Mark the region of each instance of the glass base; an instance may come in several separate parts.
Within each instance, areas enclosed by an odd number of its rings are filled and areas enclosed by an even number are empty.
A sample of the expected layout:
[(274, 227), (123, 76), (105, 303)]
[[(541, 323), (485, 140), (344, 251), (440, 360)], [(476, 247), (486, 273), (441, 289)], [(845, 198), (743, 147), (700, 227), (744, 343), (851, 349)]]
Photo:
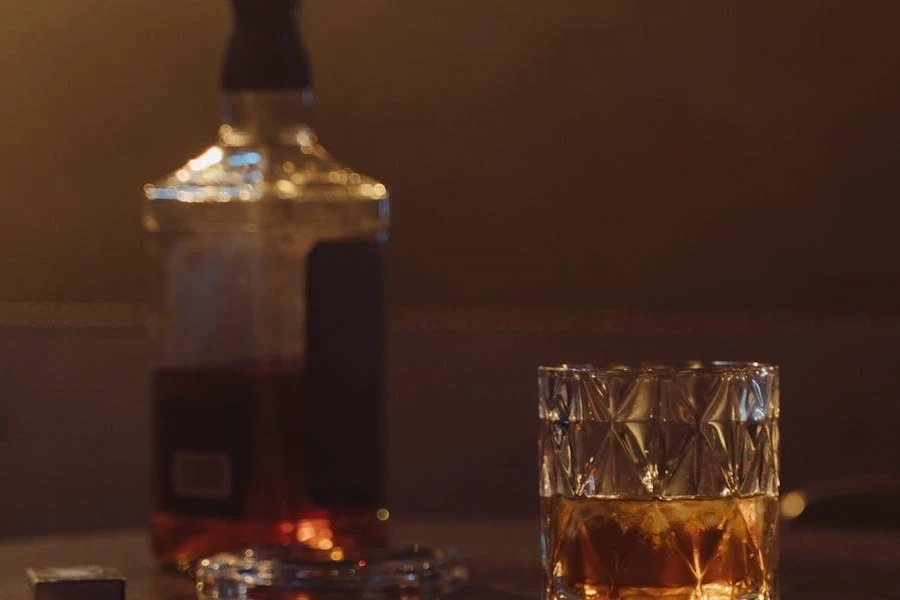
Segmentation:
[(369, 553), (364, 558), (346, 557), (334, 553), (312, 551), (308, 547), (272, 546), (219, 554), (200, 561), (196, 570), (197, 593), (200, 600), (329, 600), (333, 598), (400, 599), (428, 599), (442, 597), (457, 591), (468, 583), (469, 573), (456, 551), (413, 547)]
[(779, 592), (769, 589), (754, 591), (748, 591), (745, 586), (739, 586), (728, 584), (703, 584), (691, 587), (618, 587), (611, 589), (607, 586), (578, 585), (574, 587), (567, 586), (555, 576), (544, 592), (543, 600), (612, 600), (622, 598), (645, 600), (777, 600)]

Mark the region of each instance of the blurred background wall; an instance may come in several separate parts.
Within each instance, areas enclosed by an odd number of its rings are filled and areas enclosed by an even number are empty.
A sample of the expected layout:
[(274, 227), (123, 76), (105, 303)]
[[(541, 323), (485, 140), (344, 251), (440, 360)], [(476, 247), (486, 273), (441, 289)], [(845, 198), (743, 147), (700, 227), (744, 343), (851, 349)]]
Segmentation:
[[(395, 197), (390, 296), (395, 305), (573, 308), (696, 308), (894, 312), (900, 304), (900, 209), (895, 197), (900, 143), (900, 6), (897, 2), (822, 0), (736, 2), (609, 0), (477, 0), (306, 0), (305, 27), (317, 81), (320, 136), (339, 157), (389, 182)], [(139, 301), (145, 296), (138, 203), (144, 181), (164, 174), (210, 142), (216, 126), (218, 67), (229, 25), (227, 1), (86, 0), (48, 3), (8, 0), (0, 4), (1, 115), (0, 301)]]

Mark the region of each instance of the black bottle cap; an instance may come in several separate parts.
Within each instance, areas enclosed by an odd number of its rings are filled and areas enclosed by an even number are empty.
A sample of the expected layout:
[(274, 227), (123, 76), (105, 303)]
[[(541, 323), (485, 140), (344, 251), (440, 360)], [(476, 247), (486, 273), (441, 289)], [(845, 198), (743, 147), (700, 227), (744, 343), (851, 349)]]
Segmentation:
[(301, 39), (296, 19), (298, 0), (232, 0), (234, 16), (234, 30), (228, 47), (221, 80), (222, 89), (226, 92), (261, 90), (305, 90), (311, 87), (311, 77), (306, 52)]

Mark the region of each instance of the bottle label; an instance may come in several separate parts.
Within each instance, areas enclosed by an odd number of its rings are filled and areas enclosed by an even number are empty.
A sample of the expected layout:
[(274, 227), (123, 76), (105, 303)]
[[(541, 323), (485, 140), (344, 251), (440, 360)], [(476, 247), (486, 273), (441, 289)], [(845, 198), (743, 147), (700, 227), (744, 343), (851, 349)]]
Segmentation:
[(309, 255), (307, 285), (307, 388), (308, 398), (303, 402), (304, 454), (307, 470), (307, 486), (315, 505), (330, 507), (384, 507), (385, 440), (384, 363), (383, 246), (375, 241), (321, 242)]
[(154, 387), (156, 418), (158, 508), (174, 515), (224, 518), (280, 518), (284, 510), (295, 512), (311, 505), (327, 509), (379, 508), (384, 505), (384, 370), (383, 247), (375, 241), (331, 241), (318, 244), (308, 256), (306, 275), (306, 354), (304, 362), (267, 364), (255, 362), (218, 365), (212, 367), (164, 369), (156, 373)]
[(236, 371), (228, 369), (166, 369), (156, 372), (154, 386), (157, 432), (157, 486), (160, 508), (174, 514), (228, 518), (238, 518), (244, 515), (246, 494), (243, 488), (251, 467), (254, 434), (253, 411), (249, 409), (254, 395), (253, 382)]
[(226, 453), (177, 451), (172, 457), (173, 461), (172, 483), (175, 495), (181, 498), (190, 498), (214, 500), (226, 500), (231, 496), (233, 488), (232, 483), (232, 472), (233, 458)]

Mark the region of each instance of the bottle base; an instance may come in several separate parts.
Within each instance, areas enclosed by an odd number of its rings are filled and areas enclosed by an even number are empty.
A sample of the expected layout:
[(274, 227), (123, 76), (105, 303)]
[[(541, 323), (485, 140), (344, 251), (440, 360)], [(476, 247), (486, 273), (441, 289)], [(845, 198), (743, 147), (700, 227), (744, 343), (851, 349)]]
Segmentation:
[(197, 562), (214, 555), (255, 547), (282, 547), (303, 548), (308, 552), (329, 560), (381, 551), (387, 547), (388, 527), (386, 516), (382, 511), (362, 511), (322, 512), (276, 521), (231, 520), (223, 519), (188, 517), (158, 511), (152, 520), (151, 533), (153, 554), (157, 564), (162, 570), (193, 575)]

